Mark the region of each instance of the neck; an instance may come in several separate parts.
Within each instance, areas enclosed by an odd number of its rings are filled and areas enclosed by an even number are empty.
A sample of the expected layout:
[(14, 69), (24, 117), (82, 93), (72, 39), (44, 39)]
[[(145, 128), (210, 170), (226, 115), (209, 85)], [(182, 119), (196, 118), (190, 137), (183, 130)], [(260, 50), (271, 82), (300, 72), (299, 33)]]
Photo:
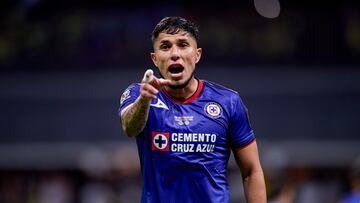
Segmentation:
[(169, 95), (170, 93), (170, 95), (178, 100), (185, 100), (191, 97), (196, 91), (198, 87), (198, 80), (193, 77), (189, 82), (187, 86), (183, 88), (179, 89), (175, 89), (170, 87), (165, 87), (166, 90)]

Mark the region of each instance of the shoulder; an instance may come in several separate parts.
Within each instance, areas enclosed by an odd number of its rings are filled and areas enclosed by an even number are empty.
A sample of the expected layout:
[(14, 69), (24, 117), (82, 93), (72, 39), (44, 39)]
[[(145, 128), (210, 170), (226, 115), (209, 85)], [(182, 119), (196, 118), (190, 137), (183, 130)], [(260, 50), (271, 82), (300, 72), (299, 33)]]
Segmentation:
[[(139, 93), (140, 87), (140, 83), (133, 83), (127, 87), (123, 92), (120, 99), (120, 105), (124, 105), (122, 104), (127, 100), (134, 100), (135, 97), (136, 98)], [(132, 97), (133, 99), (131, 99)]]
[(204, 80), (203, 81), (206, 90), (203, 91), (205, 91), (212, 92), (210, 93), (215, 94), (219, 96), (224, 96), (227, 98), (237, 98), (239, 97), (239, 93), (236, 91), (232, 89), (228, 88), (224, 86), (210, 81)]
[(242, 103), (242, 100), (238, 92), (232, 89), (223, 86), (213, 82), (203, 80), (204, 86), (203, 95), (204, 93), (204, 99), (206, 99), (206, 101), (209, 101), (208, 104), (213, 104), (214, 101), (216, 105), (221, 107), (221, 108), (224, 112), (229, 118), (234, 116), (236, 113), (243, 112), (245, 109)]
[(137, 91), (140, 89), (140, 83), (134, 83), (130, 84), (123, 92), (123, 96), (125, 94), (130, 94), (130, 92)]
[(138, 88), (140, 87), (140, 83), (133, 83), (129, 85), (127, 89), (131, 89)]

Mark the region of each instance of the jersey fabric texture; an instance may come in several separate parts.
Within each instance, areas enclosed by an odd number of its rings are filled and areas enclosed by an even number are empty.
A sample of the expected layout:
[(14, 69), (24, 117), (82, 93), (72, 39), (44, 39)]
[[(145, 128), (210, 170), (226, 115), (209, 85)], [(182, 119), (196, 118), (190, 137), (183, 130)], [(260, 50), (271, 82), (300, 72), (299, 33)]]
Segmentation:
[(360, 203), (360, 192), (353, 192), (355, 193), (351, 193), (346, 196), (341, 202), (342, 203)]
[[(144, 129), (136, 138), (141, 167), (142, 179), (142, 190), (141, 203), (192, 203), (209, 202), (224, 203), (229, 202), (229, 191), (227, 179), (227, 166), (231, 149), (244, 147), (256, 140), (248, 119), (247, 110), (243, 104), (238, 93), (234, 91), (208, 81), (200, 80), (196, 91), (188, 100), (179, 101), (171, 97), (165, 90), (161, 90), (151, 102), (147, 124)], [(136, 100), (140, 93), (140, 84), (133, 84), (122, 94), (119, 113)]]

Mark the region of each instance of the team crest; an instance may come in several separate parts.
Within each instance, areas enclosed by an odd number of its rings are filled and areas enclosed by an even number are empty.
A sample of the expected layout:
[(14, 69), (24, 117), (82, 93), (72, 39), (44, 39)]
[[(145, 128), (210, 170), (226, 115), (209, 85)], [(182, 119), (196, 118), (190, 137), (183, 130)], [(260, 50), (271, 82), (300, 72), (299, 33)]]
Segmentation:
[(122, 105), (122, 104), (126, 99), (130, 98), (130, 88), (129, 88), (125, 90), (121, 97), (120, 101), (120, 105)]
[(220, 105), (218, 103), (214, 102), (210, 102), (206, 104), (204, 109), (206, 114), (210, 116), (211, 117), (216, 118), (220, 117), (222, 113), (222, 109)]
[(169, 150), (169, 133), (161, 132), (152, 132), (152, 150), (155, 151), (159, 151), (168, 152)]

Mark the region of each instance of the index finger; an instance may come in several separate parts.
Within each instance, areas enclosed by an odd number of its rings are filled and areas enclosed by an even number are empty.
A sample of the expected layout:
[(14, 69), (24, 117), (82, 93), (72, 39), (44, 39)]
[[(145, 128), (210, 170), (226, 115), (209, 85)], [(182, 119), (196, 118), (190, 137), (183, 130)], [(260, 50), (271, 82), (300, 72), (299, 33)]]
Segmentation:
[(165, 86), (170, 84), (171, 81), (167, 79), (162, 79), (161, 77), (158, 81), (161, 86)]
[(153, 70), (151, 69), (147, 69), (145, 73), (144, 74), (142, 81), (147, 83), (151, 82), (154, 78), (153, 75)]

